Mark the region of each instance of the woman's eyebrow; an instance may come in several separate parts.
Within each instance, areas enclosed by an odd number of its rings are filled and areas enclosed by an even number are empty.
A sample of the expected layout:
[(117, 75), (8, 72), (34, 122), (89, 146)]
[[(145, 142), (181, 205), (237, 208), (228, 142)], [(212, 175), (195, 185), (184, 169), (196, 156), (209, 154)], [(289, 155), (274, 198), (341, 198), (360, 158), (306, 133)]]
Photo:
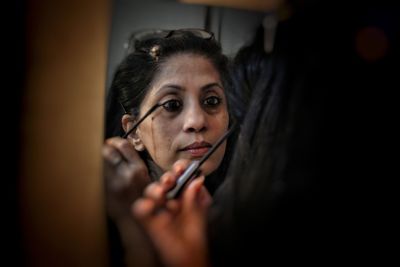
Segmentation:
[[(174, 91), (177, 90), (181, 91), (185, 91), (185, 88), (179, 85), (175, 84), (166, 84), (161, 87), (155, 92), (155, 95), (158, 95), (162, 93), (166, 90), (171, 89)], [(203, 86), (201, 88), (202, 91), (215, 87), (217, 87), (221, 89), (221, 90), (225, 90), (224, 89), (221, 84), (214, 82), (216, 83), (210, 83)]]
[(213, 87), (218, 87), (222, 90), (224, 90), (223, 86), (218, 83), (212, 83), (208, 84), (204, 86), (200, 89), (205, 90), (206, 90)]
[(168, 89), (173, 89), (183, 91), (184, 89), (183, 87), (175, 84), (166, 84), (164, 85), (157, 90), (155, 94), (159, 94), (163, 91), (167, 90)]

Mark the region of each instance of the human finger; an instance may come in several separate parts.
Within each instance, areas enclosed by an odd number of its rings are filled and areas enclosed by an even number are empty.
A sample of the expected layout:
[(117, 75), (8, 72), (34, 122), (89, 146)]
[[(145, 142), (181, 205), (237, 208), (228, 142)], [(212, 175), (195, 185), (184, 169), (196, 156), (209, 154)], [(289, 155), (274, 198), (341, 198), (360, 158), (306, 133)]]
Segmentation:
[(149, 198), (156, 202), (158, 204), (162, 203), (165, 198), (165, 189), (159, 182), (155, 182), (150, 184), (145, 188), (143, 196), (147, 198)]
[(175, 175), (181, 175), (189, 166), (191, 161), (187, 159), (180, 159), (174, 163), (172, 167), (172, 171), (173, 171)]
[(122, 155), (121, 155), (116, 148), (110, 145), (106, 144), (102, 146), (102, 154), (105, 161), (110, 167), (115, 167), (122, 163), (123, 159)]
[(132, 206), (132, 210), (135, 216), (140, 219), (143, 220), (152, 215), (154, 212), (156, 208), (156, 204), (155, 203), (152, 199), (144, 198), (140, 198), (134, 202)]
[(165, 205), (167, 210), (173, 215), (175, 215), (179, 213), (181, 209), (181, 205), (179, 201), (177, 200), (168, 200)]
[(162, 207), (159, 206), (153, 199), (147, 198), (140, 198), (133, 203), (131, 207), (131, 211), (134, 216), (140, 221), (142, 225), (146, 228), (150, 235), (155, 235), (159, 237), (158, 234), (161, 234), (163, 229), (167, 226), (171, 219), (171, 213)]
[(201, 177), (196, 178), (192, 181), (190, 183), (184, 190), (182, 198), (182, 209), (185, 211), (193, 210), (198, 208), (199, 206), (200, 208), (200, 197), (201, 191), (204, 183), (205, 177), (203, 176), (199, 176)]
[(204, 182), (205, 178), (204, 176), (200, 176), (200, 177), (193, 180), (187, 187), (183, 193), (182, 200), (182, 209), (185, 211), (193, 211), (197, 210), (202, 213), (206, 212), (208, 208), (212, 202), (212, 198), (208, 191), (204, 186)]
[(171, 170), (163, 174), (160, 178), (160, 182), (166, 191), (172, 189), (180, 175), (184, 174), (183, 173), (187, 168), (190, 164), (190, 161), (185, 159), (181, 159), (174, 163)]
[(119, 151), (126, 161), (130, 163), (140, 161), (142, 160), (132, 144), (126, 139), (124, 139), (120, 137), (114, 137), (109, 139), (108, 140), (107, 138), (106, 143), (114, 147)]

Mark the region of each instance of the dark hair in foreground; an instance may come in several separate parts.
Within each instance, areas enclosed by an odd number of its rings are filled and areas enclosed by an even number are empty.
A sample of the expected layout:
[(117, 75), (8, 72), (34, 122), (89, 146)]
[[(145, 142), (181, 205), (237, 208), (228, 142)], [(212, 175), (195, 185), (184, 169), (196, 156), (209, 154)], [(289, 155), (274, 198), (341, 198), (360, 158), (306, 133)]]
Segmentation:
[[(224, 183), (216, 192), (209, 225), (209, 237), (213, 266), (255, 266), (278, 262), (282, 265), (287, 262), (317, 263), (337, 261), (341, 262), (348, 256), (358, 259), (351, 244), (363, 245), (364, 233), (357, 230), (365, 221), (357, 222), (357, 215), (363, 208), (363, 195), (355, 195), (366, 181), (379, 159), (371, 150), (371, 143), (378, 135), (379, 128), (371, 127), (371, 121), (378, 107), (371, 105), (378, 96), (377, 89), (386, 90), (385, 83), (392, 72), (389, 55), (377, 63), (366, 62), (356, 54), (353, 41), (364, 17), (355, 12), (346, 13), (334, 6), (315, 5), (295, 14), (290, 20), (281, 22), (278, 27), (275, 49), (270, 58), (266, 58), (260, 71), (261, 82), (256, 83), (251, 92), (252, 96), (228, 175)], [(341, 21), (334, 20), (340, 16)]]
[[(263, 93), (269, 94), (270, 90), (266, 86), (268, 79), (267, 75), (272, 72), (269, 57), (271, 56), (265, 52), (263, 41), (264, 28), (260, 26), (256, 29), (256, 33), (251, 43), (241, 48), (237, 53), (233, 60), (233, 66), (231, 72), (232, 86), (232, 90), (230, 90), (231, 111), (237, 120), (242, 123), (249, 108), (253, 94), (256, 89), (261, 87), (268, 91)], [(252, 110), (261, 108), (262, 107), (251, 105)]]

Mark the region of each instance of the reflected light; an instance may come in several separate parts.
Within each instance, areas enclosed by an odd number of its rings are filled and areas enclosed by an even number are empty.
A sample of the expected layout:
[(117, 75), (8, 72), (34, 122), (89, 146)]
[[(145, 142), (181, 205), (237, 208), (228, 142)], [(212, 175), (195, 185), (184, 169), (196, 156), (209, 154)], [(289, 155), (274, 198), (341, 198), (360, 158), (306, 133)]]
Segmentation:
[(366, 61), (370, 62), (374, 62), (384, 58), (388, 51), (389, 45), (389, 41), (384, 31), (377, 27), (367, 27), (360, 29), (357, 33), (355, 37), (355, 48), (357, 53), (359, 57)]

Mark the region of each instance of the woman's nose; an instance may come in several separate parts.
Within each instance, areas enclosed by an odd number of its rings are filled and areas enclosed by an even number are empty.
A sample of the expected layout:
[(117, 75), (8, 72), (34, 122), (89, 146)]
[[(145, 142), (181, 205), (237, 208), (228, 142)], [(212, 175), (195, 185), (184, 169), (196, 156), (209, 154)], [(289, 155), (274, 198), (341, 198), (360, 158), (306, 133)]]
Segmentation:
[(207, 128), (207, 115), (203, 109), (198, 105), (192, 105), (186, 109), (185, 116), (183, 126), (183, 130), (186, 132), (198, 132), (205, 131)]

